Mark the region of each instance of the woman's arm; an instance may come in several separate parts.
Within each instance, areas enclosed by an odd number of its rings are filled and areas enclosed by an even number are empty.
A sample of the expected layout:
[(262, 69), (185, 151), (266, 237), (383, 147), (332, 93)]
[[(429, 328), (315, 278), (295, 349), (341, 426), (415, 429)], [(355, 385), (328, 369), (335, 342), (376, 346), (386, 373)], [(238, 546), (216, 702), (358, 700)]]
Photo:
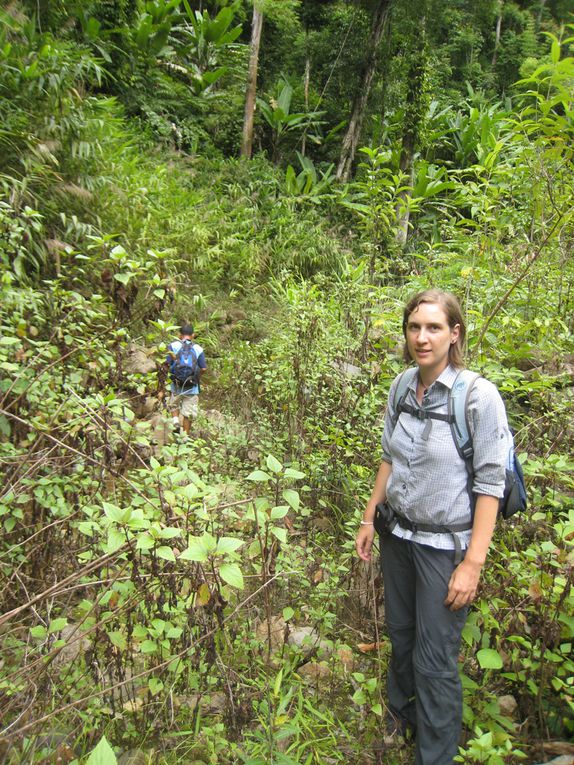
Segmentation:
[(481, 571), (486, 559), (496, 522), (499, 504), (499, 498), (486, 495), (477, 495), (471, 539), (463, 561), (455, 569), (450, 580), (445, 605), (454, 611), (470, 604), (476, 596)]
[(364, 512), (363, 517), (364, 524), (361, 525), (356, 538), (356, 550), (358, 555), (362, 560), (369, 561), (371, 558), (371, 552), (374, 536), (374, 529), (373, 522), (375, 514), (375, 508), (377, 504), (386, 500), (386, 488), (388, 480), (392, 470), (392, 465), (384, 460), (378, 470), (373, 490)]

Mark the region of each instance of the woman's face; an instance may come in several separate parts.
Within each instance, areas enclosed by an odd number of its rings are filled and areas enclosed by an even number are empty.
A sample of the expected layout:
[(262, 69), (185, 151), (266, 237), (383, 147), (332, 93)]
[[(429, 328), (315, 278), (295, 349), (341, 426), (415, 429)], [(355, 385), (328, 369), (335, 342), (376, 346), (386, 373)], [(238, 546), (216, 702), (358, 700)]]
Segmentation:
[(457, 323), (452, 329), (448, 323), (447, 315), (443, 308), (437, 303), (421, 303), (408, 317), (406, 328), (406, 340), (409, 353), (418, 366), (422, 377), (427, 383), (434, 381), (448, 365), (450, 345), (458, 340), (460, 327)]

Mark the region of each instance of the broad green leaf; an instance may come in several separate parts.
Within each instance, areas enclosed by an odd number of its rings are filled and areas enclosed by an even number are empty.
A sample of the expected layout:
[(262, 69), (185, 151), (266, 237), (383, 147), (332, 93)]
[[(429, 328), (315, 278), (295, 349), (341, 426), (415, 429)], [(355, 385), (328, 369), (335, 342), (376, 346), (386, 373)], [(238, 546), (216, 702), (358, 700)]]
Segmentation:
[(127, 650), (127, 642), (125, 637), (122, 632), (115, 630), (117, 631), (111, 631), (107, 633), (109, 638), (113, 645), (122, 650)]
[(117, 759), (113, 750), (107, 741), (104, 735), (98, 744), (87, 759), (86, 765), (117, 765)]
[(62, 617), (63, 618), (58, 618), (51, 621), (49, 625), (48, 629), (49, 635), (54, 633), (62, 630), (67, 624), (67, 619)]
[(296, 479), (301, 479), (305, 477), (305, 474), (297, 470), (291, 468), (287, 468), (285, 471), (285, 477), (288, 477)]
[(248, 477), (247, 475), (247, 480), (258, 482), (264, 482), (272, 480), (272, 477), (267, 473), (261, 470), (257, 470), (252, 472)]
[(271, 533), (285, 545), (287, 541), (287, 533), (285, 529), (277, 526), (271, 526), (270, 529)]
[(223, 537), (218, 540), (217, 544), (216, 553), (219, 554), (223, 554), (230, 553), (235, 551), (244, 544), (244, 541), (239, 539), (226, 537)]
[(293, 617), (295, 613), (294, 609), (290, 607), (285, 607), (287, 608), (284, 608), (282, 613), (284, 621), (288, 621)]
[(205, 548), (200, 539), (196, 538), (191, 538), (188, 547), (180, 554), (179, 559), (182, 560), (187, 560), (199, 562), (205, 562), (208, 558), (208, 553)]
[(46, 627), (42, 626), (41, 624), (30, 629), (30, 634), (36, 639), (44, 639), (48, 633)]
[(267, 455), (266, 462), (267, 466), (273, 473), (277, 474), (281, 472), (283, 468), (282, 464), (272, 455)]
[(171, 539), (177, 537), (181, 535), (181, 529), (173, 527), (167, 527), (161, 529), (158, 534), (159, 537), (163, 539)]
[(105, 548), (106, 553), (110, 554), (115, 552), (123, 546), (126, 540), (125, 536), (122, 532), (115, 528), (111, 528), (108, 532), (108, 537), (107, 544)]
[(210, 534), (206, 532), (200, 537), (189, 536), (188, 547), (179, 557), (185, 560), (190, 560), (202, 562), (206, 560), (211, 553), (215, 552), (217, 545), (217, 540)]
[(272, 520), (277, 520), (282, 518), (286, 516), (289, 511), (289, 507), (285, 505), (280, 505), (282, 506), (277, 506), (272, 509), (270, 516)]
[(299, 508), (300, 504), (300, 500), (299, 493), (292, 489), (287, 489), (283, 491), (282, 495), (286, 502), (297, 512)]
[(132, 277), (133, 277), (133, 273), (117, 273), (115, 274), (114, 275), (114, 279), (123, 284), (123, 285), (127, 285)]
[(176, 562), (176, 559), (172, 549), (167, 546), (160, 546), (156, 552), (157, 556), (168, 561), (172, 562)]
[(152, 696), (157, 695), (163, 689), (164, 685), (162, 681), (158, 678), (153, 677), (148, 680), (148, 687)]
[(239, 589), (244, 589), (244, 582), (242, 573), (240, 568), (237, 564), (233, 563), (231, 564), (223, 564), (218, 571), (222, 579), (230, 585)]
[(117, 523), (124, 523), (128, 519), (131, 514), (130, 510), (122, 509), (110, 503), (103, 502), (102, 506), (104, 510), (105, 515), (111, 520)]
[(137, 536), (136, 549), (143, 550), (148, 550), (154, 547), (155, 541), (146, 533), (144, 533)]
[(142, 653), (149, 654), (157, 652), (158, 647), (156, 642), (148, 639), (149, 640), (144, 640), (141, 644), (140, 649)]
[(492, 649), (482, 649), (477, 652), (477, 659), (482, 669), (498, 669), (502, 668), (503, 664), (502, 658), (496, 650)]

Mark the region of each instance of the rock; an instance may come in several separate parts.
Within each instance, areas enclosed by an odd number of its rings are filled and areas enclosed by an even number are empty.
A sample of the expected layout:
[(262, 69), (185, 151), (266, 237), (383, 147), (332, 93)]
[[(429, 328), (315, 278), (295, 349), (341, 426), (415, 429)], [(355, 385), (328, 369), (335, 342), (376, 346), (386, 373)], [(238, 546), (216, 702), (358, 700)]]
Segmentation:
[(333, 361), (332, 366), (338, 371), (342, 373), (344, 377), (351, 378), (355, 378), (361, 376), (362, 372), (361, 368), (347, 362)]
[(555, 740), (557, 741), (548, 741), (542, 743), (542, 748), (545, 754), (554, 755), (574, 755), (574, 742)]
[(126, 752), (119, 756), (118, 761), (118, 765), (148, 765), (148, 757), (145, 752), (139, 749), (134, 749)]
[(507, 717), (512, 717), (516, 710), (518, 705), (516, 699), (511, 695), (505, 695), (498, 698), (499, 709), (501, 714)]
[(302, 648), (311, 649), (318, 646), (320, 641), (320, 637), (315, 628), (308, 626), (295, 626), (291, 628), (288, 637), (287, 644)]
[(124, 364), (124, 371), (129, 374), (147, 374), (156, 370), (156, 361), (148, 356), (148, 351), (144, 348), (131, 343), (127, 349), (123, 364)]
[(62, 629), (60, 634), (62, 640), (66, 641), (66, 645), (62, 647), (54, 659), (55, 666), (73, 663), (79, 657), (85, 654), (91, 648), (91, 642), (86, 636), (82, 637), (82, 630), (73, 624), (68, 624)]
[(150, 437), (152, 441), (161, 447), (168, 443), (172, 434), (172, 425), (169, 421), (164, 413), (158, 412), (151, 415), (147, 421), (150, 425), (151, 432)]
[(284, 646), (284, 639), (286, 623), (282, 616), (273, 616), (269, 621), (265, 620), (257, 625), (255, 631), (256, 635), (261, 641), (266, 643), (270, 638), (271, 649), (275, 650)]
[(298, 674), (305, 679), (318, 683), (321, 681), (330, 679), (332, 673), (326, 661), (322, 661), (320, 662), (309, 662), (301, 666), (297, 671)]
[(342, 665), (346, 672), (352, 672), (354, 667), (354, 658), (352, 650), (347, 646), (341, 646), (336, 650), (335, 655)]

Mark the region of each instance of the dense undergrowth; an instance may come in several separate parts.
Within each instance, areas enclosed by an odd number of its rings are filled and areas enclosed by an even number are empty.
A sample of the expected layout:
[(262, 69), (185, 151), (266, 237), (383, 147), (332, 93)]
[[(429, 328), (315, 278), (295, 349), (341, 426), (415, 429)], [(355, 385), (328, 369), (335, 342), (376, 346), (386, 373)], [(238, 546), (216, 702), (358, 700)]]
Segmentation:
[[(464, 126), (443, 132), (444, 162), (421, 162), (409, 202), (413, 237), (404, 249), (394, 239), (405, 181), (394, 167), (389, 145), (367, 150), (355, 182), (339, 186), (308, 163), (286, 172), (260, 157), (250, 162), (170, 152), (136, 130), (113, 99), (84, 93), (80, 85), (100, 78), (97, 60), (77, 47), (54, 46), (37, 56), (51, 87), (20, 66), (16, 47), (5, 49), (2, 87), (20, 95), (2, 103), (0, 342), (0, 456), (3, 479), (0, 501), (1, 752), (6, 763), (82, 762), (104, 736), (118, 752), (137, 749), (147, 763), (372, 763), (381, 737), (387, 652), (379, 578), (356, 561), (352, 538), (378, 462), (384, 401), (391, 381), (400, 368), (400, 313), (405, 297), (419, 288), (437, 284), (461, 296), (469, 325), (469, 363), (497, 383), (505, 398), (530, 489), (529, 513), (498, 528), (478, 600), (464, 632), (465, 741), (462, 762), (538, 762), (550, 741), (572, 737), (573, 663), (572, 541), (574, 537), (572, 211), (572, 60), (558, 54), (527, 81), (512, 113), (491, 105), (459, 114)], [(166, 434), (163, 353), (178, 323), (193, 319), (209, 362), (200, 418), (189, 441)], [(131, 345), (146, 349), (146, 363), (131, 363)], [(114, 761), (103, 740), (99, 761)], [(409, 762), (409, 749), (396, 752), (397, 762)]]

